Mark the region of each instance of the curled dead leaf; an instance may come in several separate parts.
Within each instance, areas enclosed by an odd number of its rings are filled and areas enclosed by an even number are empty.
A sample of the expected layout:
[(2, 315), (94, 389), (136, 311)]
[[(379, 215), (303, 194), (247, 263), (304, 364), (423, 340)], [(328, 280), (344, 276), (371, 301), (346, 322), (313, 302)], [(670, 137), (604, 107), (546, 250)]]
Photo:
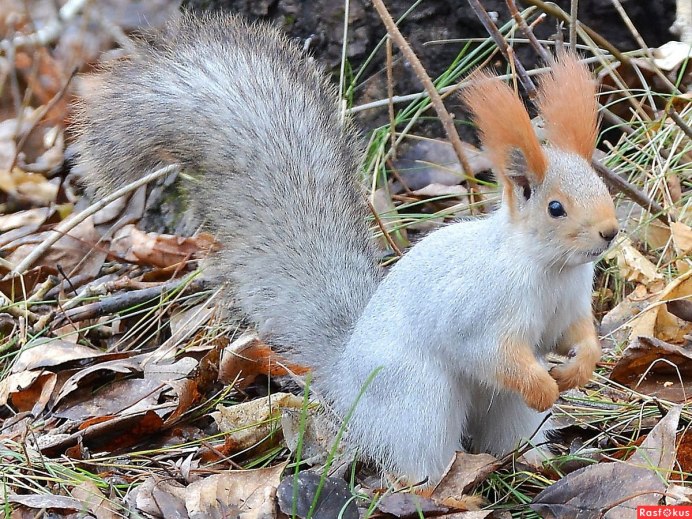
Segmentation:
[(217, 406), (216, 411), (211, 414), (221, 432), (227, 432), (235, 450), (243, 450), (259, 443), (269, 437), (271, 433), (276, 433), (276, 425), (273, 420), (279, 418), (282, 408), (289, 408), (300, 409), (303, 404), (303, 398), (287, 393), (276, 393), (267, 397), (231, 406)]

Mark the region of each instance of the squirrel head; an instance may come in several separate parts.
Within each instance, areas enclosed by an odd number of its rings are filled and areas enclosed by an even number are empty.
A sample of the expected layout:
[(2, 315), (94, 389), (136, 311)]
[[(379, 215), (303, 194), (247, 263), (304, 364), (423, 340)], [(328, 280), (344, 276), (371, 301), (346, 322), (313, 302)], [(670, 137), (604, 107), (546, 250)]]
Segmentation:
[(540, 245), (549, 259), (560, 265), (575, 265), (592, 261), (606, 250), (617, 234), (619, 229), (613, 202), (607, 189), (590, 164), (598, 132), (597, 118), (596, 85), (587, 69), (573, 54), (562, 53), (554, 64), (550, 73), (542, 78), (539, 89), (538, 106), (546, 128), (548, 142), (544, 147), (539, 143), (524, 105), (516, 93), (497, 77), (486, 72), (478, 72), (480, 78), (464, 90), (462, 97), (472, 112), (484, 147), (503, 186), (503, 202), (507, 207), (512, 223)]

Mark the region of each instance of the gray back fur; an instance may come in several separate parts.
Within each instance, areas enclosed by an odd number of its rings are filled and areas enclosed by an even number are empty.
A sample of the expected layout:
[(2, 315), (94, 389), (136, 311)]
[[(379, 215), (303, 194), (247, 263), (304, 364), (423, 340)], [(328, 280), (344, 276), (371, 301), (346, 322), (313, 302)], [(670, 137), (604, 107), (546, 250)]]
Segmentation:
[(229, 15), (209, 15), (197, 18), (186, 15), (163, 35), (136, 42), (134, 55), (110, 65), (86, 81), (90, 86), (77, 110), (80, 134), (76, 144), (83, 164), (90, 173), (89, 182), (102, 190), (111, 190), (139, 178), (159, 165), (179, 161), (187, 171), (203, 173), (201, 180), (190, 187), (190, 199), (224, 247), (211, 263), (229, 284), (236, 303), (269, 342), (286, 347), (298, 361), (318, 369), (334, 362), (381, 278), (366, 221), (366, 209), (357, 178), (363, 148), (352, 125), (339, 121), (337, 95), (318, 66), (272, 26), (248, 24)]

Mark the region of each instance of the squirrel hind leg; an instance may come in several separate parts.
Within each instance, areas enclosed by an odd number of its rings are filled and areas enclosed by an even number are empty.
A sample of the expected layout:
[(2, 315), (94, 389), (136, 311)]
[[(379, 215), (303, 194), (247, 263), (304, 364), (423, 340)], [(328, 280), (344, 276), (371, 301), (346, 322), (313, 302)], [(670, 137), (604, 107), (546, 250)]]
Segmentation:
[(547, 428), (546, 412), (538, 412), (528, 407), (520, 395), (514, 392), (500, 390), (495, 392), (490, 389), (486, 389), (475, 401), (479, 404), (474, 407), (474, 415), (469, 417), (468, 431), (472, 452), (487, 452), (497, 456), (506, 455), (527, 441), (534, 445), (544, 442)]
[[(415, 380), (406, 380), (406, 385), (394, 391), (395, 381), (387, 376), (393, 373), (383, 371), (363, 395), (348, 425), (347, 441), (352, 442), (365, 457), (377, 461), (383, 471), (398, 475), (400, 485), (419, 485), (428, 486), (437, 484), (461, 446), (461, 437), (464, 432), (469, 402), (449, 388), (453, 387), (444, 376), (423, 373)], [(436, 405), (428, 405), (422, 410), (421, 395), (436, 401)], [(394, 374), (394, 378), (401, 384), (402, 378)]]

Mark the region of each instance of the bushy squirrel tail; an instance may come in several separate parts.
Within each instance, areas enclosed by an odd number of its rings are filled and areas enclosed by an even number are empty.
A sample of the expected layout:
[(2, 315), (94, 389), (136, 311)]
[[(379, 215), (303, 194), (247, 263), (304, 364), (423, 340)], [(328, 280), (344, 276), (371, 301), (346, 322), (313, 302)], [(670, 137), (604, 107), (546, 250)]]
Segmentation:
[(161, 165), (180, 162), (186, 171), (202, 174), (189, 193), (192, 204), (224, 246), (211, 263), (230, 286), (236, 303), (268, 342), (287, 348), (293, 359), (317, 369), (332, 364), (380, 280), (366, 219), (366, 208), (357, 177), (363, 149), (354, 129), (340, 120), (337, 96), (318, 66), (275, 28), (263, 24), (251, 25), (235, 17), (220, 14), (197, 17), (185, 15), (166, 31), (135, 42), (135, 53), (85, 78), (84, 94), (77, 111), (80, 132), (76, 144), (82, 165), (89, 171), (88, 183), (107, 191), (137, 179)]

